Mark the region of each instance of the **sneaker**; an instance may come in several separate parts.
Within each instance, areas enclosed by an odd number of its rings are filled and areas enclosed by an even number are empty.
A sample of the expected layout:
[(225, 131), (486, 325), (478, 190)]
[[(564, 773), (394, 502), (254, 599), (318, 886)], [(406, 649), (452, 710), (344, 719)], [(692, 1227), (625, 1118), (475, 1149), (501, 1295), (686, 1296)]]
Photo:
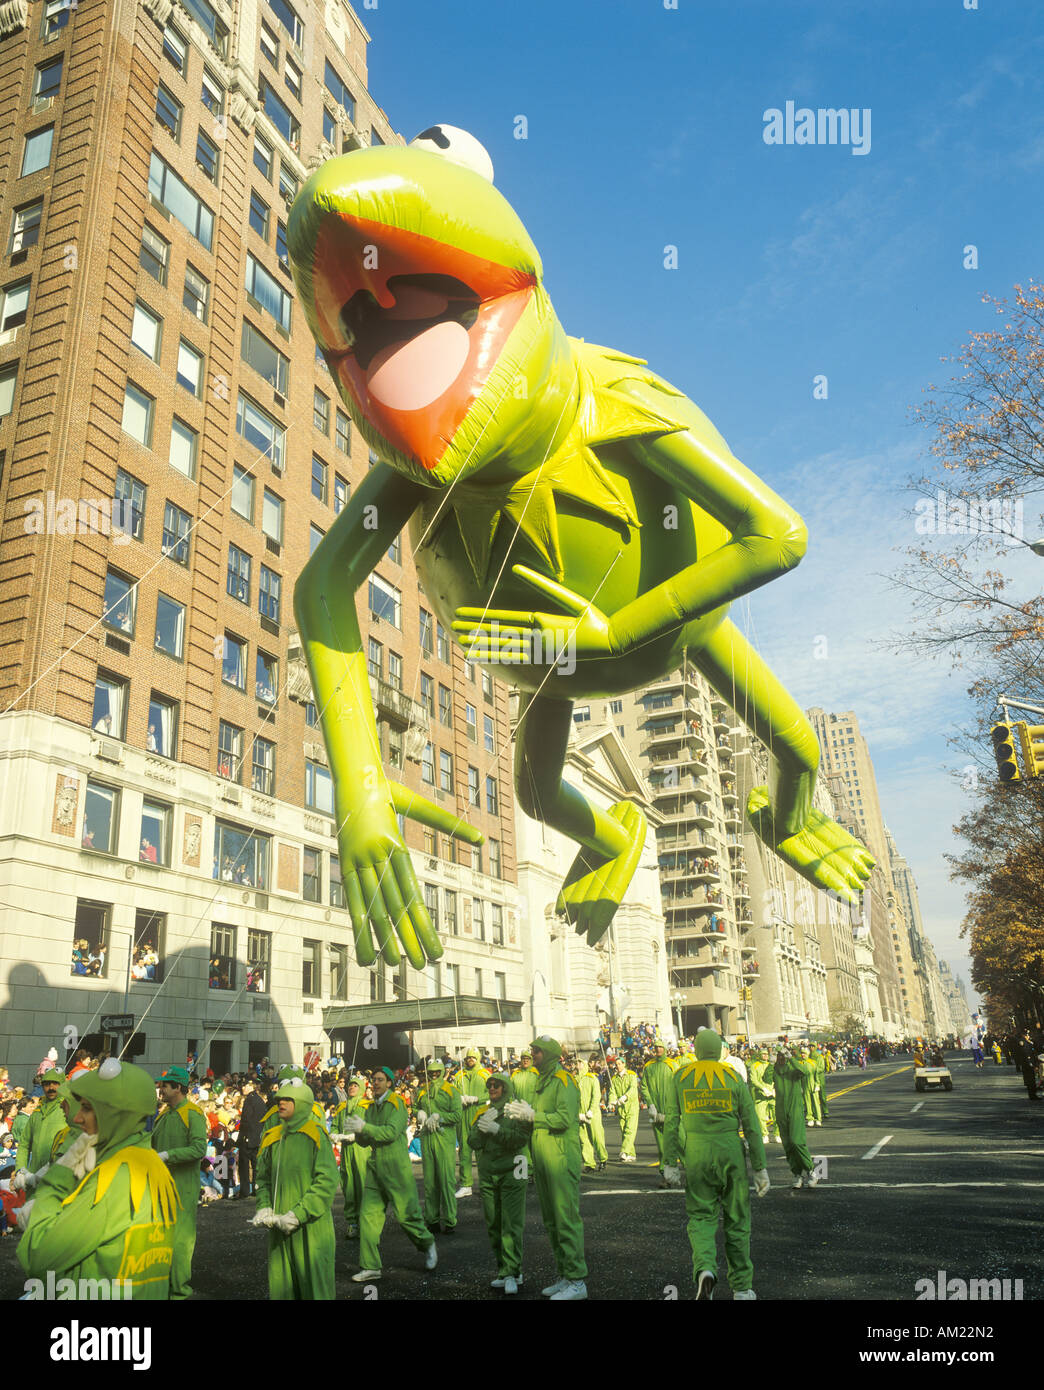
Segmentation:
[(782, 1144), (783, 1142), (781, 1135), (777, 1134), (775, 1138), (774, 1142), (778, 1144)]
[(792, 1185), (793, 1189), (800, 1189), (804, 1187), (804, 1172), (798, 1174)]
[(437, 1253), (434, 1241), (427, 1249), (425, 1255), (425, 1269), (430, 1271), (435, 1269), (437, 1265)]
[(636, 1156), (632, 1155), (621, 1155), (620, 1161), (627, 1163), (632, 1163), (636, 1161)]
[(512, 1277), (507, 1277), (504, 1282), (503, 1286), (505, 1295), (513, 1295), (517, 1293), (520, 1281)]
[(588, 1295), (585, 1281), (579, 1280), (577, 1281), (564, 1281), (564, 1287), (550, 1297), (552, 1301), (576, 1301), (586, 1299)]
[(363, 1269), (351, 1277), (353, 1282), (361, 1283), (374, 1282), (378, 1280), (382, 1277), (382, 1270)]
[(499, 1276), (490, 1282), (490, 1287), (496, 1289), (504, 1289), (507, 1280), (507, 1276)]
[(553, 1297), (557, 1293), (566, 1287), (571, 1281), (560, 1279), (542, 1290), (542, 1295), (549, 1298)]
[(818, 1175), (814, 1170), (804, 1174), (805, 1182), (805, 1186), (809, 1188), (814, 1188), (818, 1185), (820, 1180)]
[(465, 1197), (472, 1196), (473, 1191), (471, 1186), (462, 1186), (455, 1192), (455, 1197), (459, 1199)]
[(607, 1170), (607, 1160), (603, 1160), (599, 1162), (597, 1171), (602, 1172)]
[(736, 1291), (733, 1296), (735, 1301), (752, 1301), (756, 1300), (756, 1292), (752, 1289)]
[(697, 1301), (710, 1301), (713, 1297), (713, 1292), (716, 1282), (716, 1276), (714, 1272), (709, 1270), (700, 1271), (697, 1284)]

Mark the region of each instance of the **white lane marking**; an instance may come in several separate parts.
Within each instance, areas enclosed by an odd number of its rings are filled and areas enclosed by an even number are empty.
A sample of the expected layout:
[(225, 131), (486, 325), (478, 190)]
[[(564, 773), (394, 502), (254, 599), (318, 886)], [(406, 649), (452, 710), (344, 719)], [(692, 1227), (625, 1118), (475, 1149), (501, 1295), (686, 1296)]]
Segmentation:
[[(1044, 1181), (970, 1181), (936, 1182), (844, 1182), (832, 1181), (828, 1184), (822, 1184), (822, 1188), (889, 1189), (961, 1188), (1044, 1188)], [(644, 1191), (630, 1188), (593, 1191), (582, 1191), (581, 1196), (585, 1198), (610, 1195), (649, 1196), (676, 1195), (685, 1189), (654, 1189)], [(783, 1191), (789, 1183), (773, 1184), (772, 1191)]]
[(924, 1102), (922, 1101), (915, 1104), (910, 1113), (915, 1113), (923, 1106)]
[(888, 1134), (861, 1156), (863, 1160), (873, 1159), (894, 1136)]

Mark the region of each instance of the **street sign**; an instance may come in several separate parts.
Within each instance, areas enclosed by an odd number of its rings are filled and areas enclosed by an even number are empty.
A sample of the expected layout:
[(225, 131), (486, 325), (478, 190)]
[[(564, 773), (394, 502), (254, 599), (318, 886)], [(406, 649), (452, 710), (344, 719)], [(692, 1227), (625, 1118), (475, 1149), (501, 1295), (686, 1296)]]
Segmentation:
[(135, 1015), (102, 1015), (101, 1024), (102, 1031), (111, 1032), (120, 1032), (133, 1030), (135, 1023)]

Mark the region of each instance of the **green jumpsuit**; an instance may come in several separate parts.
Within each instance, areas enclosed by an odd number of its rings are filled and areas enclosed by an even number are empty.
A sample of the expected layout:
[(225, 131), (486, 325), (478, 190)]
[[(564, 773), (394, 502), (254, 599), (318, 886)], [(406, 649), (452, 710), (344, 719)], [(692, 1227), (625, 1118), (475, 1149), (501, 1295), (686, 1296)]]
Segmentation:
[(364, 1127), (357, 1137), (357, 1143), (370, 1149), (360, 1216), (360, 1264), (363, 1269), (381, 1270), (380, 1239), (385, 1223), (387, 1205), (391, 1203), (397, 1220), (408, 1238), (418, 1250), (426, 1251), (434, 1242), (434, 1237), (423, 1221), (406, 1140), (408, 1118), (404, 1100), (393, 1092), (387, 1092), (383, 1100), (374, 1100), (367, 1109)]
[(785, 1155), (791, 1171), (795, 1176), (812, 1171), (814, 1166), (806, 1141), (804, 1090), (805, 1073), (797, 1059), (783, 1059), (778, 1056), (773, 1068), (776, 1120), (778, 1131), (783, 1141)]
[(752, 1288), (753, 1268), (750, 1257), (750, 1201), (746, 1163), (739, 1131), (741, 1122), (747, 1137), (754, 1171), (767, 1167), (761, 1133), (747, 1084), (720, 1061), (721, 1037), (709, 1028), (696, 1035), (696, 1061), (677, 1070), (669, 1099), (665, 1132), (665, 1155), (667, 1163), (685, 1165), (687, 1230), (693, 1257), (694, 1281), (703, 1270), (717, 1270), (716, 1240), (719, 1206), (722, 1214), (728, 1281), (734, 1293)]
[(581, 1158), (579, 1135), (580, 1092), (577, 1080), (560, 1067), (561, 1047), (547, 1038), (540, 1043), (544, 1053), (544, 1066), (540, 1069), (535, 1097), (531, 1103), (536, 1113), (533, 1123), (532, 1144), (536, 1185), (542, 1220), (547, 1230), (560, 1280), (581, 1281), (586, 1279), (587, 1267), (584, 1255), (584, 1232), (579, 1210)]
[[(655, 1108), (660, 1115), (666, 1115), (668, 1097), (673, 1086), (674, 1072), (666, 1059), (651, 1059), (644, 1067), (641, 1079), (641, 1095), (647, 1106)], [(664, 1121), (660, 1120), (652, 1125), (658, 1153), (658, 1165), (661, 1173), (664, 1165)]]
[[(469, 1144), (476, 1154), (484, 1216), (497, 1267), (497, 1278), (521, 1278), (528, 1167), (516, 1161), (528, 1146), (531, 1132), (530, 1124), (504, 1117), (504, 1106), (515, 1098), (511, 1076), (496, 1072), (495, 1078), (503, 1083), (504, 1093), (498, 1102), (481, 1107), (469, 1135)], [(478, 1117), (487, 1112), (493, 1113), (499, 1125), (497, 1132), (489, 1134), (477, 1126)]]
[(621, 1133), (621, 1157), (635, 1158), (635, 1138), (637, 1131), (639, 1111), (639, 1097), (637, 1077), (633, 1070), (627, 1069), (621, 1074), (614, 1072), (610, 1077), (609, 1096), (617, 1101), (616, 1112), (620, 1123)]
[(268, 1228), (268, 1275), (270, 1300), (333, 1300), (335, 1296), (334, 1264), (336, 1243), (332, 1206), (338, 1183), (337, 1167), (328, 1133), (316, 1122), (307, 1103), (295, 1102), (294, 1114), (271, 1129), (264, 1135), (258, 1153), (256, 1195), (258, 1211), (269, 1207), (279, 1215), (292, 1211), (301, 1224), (289, 1234), (272, 1227)]
[(584, 1168), (592, 1169), (608, 1160), (601, 1110), (601, 1088), (598, 1074), (588, 1070), (579, 1077), (580, 1114), (590, 1113), (592, 1119), (582, 1121), (580, 1127), (580, 1140)]
[(819, 1103), (815, 1058), (810, 1057), (793, 1059), (799, 1071), (806, 1125), (811, 1120), (819, 1121), (821, 1117)]
[[(515, 1098), (532, 1105), (539, 1073), (535, 1067), (531, 1065), (527, 1067), (518, 1067), (510, 1076), (514, 1092)], [(533, 1160), (531, 1143), (527, 1142), (525, 1150), (530, 1178), (532, 1181), (533, 1169)]]
[[(88, 1280), (129, 1279), (134, 1301), (168, 1299), (178, 1193), (168, 1170), (150, 1148), (146, 1125), (156, 1108), (156, 1092), (152, 1077), (139, 1066), (112, 1061), (95, 1071), (83, 1071), (70, 1083), (73, 1096), (91, 1103), (98, 1120), (95, 1166), (81, 1182), (70, 1168), (55, 1163), (38, 1182), (28, 1225), (16, 1252), (26, 1276), (44, 1281), (49, 1270), (59, 1279)], [(78, 1296), (85, 1299), (91, 1295), (80, 1286)]]
[(196, 1236), (197, 1208), (201, 1187), (200, 1164), (206, 1153), (208, 1127), (204, 1112), (191, 1101), (185, 1099), (173, 1110), (164, 1105), (157, 1118), (151, 1135), (152, 1147), (158, 1153), (167, 1152), (166, 1162), (177, 1188), (180, 1204), (174, 1236), (174, 1258), (170, 1281), (170, 1299), (177, 1300), (188, 1298), (192, 1291), (190, 1285), (192, 1261)]
[(748, 1083), (761, 1131), (763, 1142), (770, 1138), (770, 1131), (775, 1121), (775, 1103), (773, 1081), (773, 1071), (771, 1062), (763, 1058), (754, 1058), (748, 1064)]
[(823, 1051), (819, 1050), (813, 1056), (816, 1068), (816, 1091), (819, 1107), (819, 1113), (817, 1117), (821, 1122), (829, 1117), (825, 1082), (827, 1071), (826, 1057)]
[[(478, 1096), (484, 1104), (488, 1097), (486, 1086), (490, 1073), (478, 1063), (471, 1071), (465, 1065), (454, 1078), (452, 1084), (462, 1100), (462, 1114), (459, 1123), (457, 1136), (459, 1147), (458, 1163), (459, 1173), (459, 1185), (463, 1187), (471, 1186), (472, 1152), (467, 1139), (481, 1105), (463, 1106), (463, 1096)], [(477, 1057), (477, 1053), (468, 1052), (467, 1057)]]
[[(353, 1229), (358, 1227), (369, 1150), (359, 1146), (357, 1141), (350, 1142), (346, 1140), (341, 1143), (340, 1158), (340, 1179), (344, 1200), (344, 1216), (348, 1224), (346, 1238), (350, 1238), (354, 1234)], [(343, 1120), (348, 1116), (358, 1113), (363, 1115), (370, 1102), (361, 1092), (353, 1098), (349, 1098), (337, 1106), (331, 1118), (331, 1128), (334, 1133), (343, 1132)]]
[(457, 1222), (457, 1200), (455, 1194), (454, 1170), (457, 1133), (463, 1117), (458, 1090), (436, 1075), (420, 1089), (414, 1111), (423, 1110), (428, 1117), (439, 1114), (443, 1126), (437, 1131), (427, 1130), (420, 1134), (424, 1191), (423, 1215), (426, 1226), (433, 1231), (441, 1224), (449, 1230), (455, 1229)]
[(33, 1173), (50, 1161), (53, 1142), (57, 1134), (66, 1127), (68, 1121), (59, 1098), (52, 1101), (43, 1101), (30, 1117), (21, 1134), (17, 1147), (15, 1163), (16, 1170), (24, 1168)]

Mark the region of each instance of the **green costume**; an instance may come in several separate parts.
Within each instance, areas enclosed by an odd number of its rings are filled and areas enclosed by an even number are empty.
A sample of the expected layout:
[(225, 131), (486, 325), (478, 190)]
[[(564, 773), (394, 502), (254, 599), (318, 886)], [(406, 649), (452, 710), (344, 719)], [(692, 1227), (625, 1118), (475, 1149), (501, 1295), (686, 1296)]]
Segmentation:
[(174, 1236), (174, 1258), (170, 1283), (170, 1296), (172, 1300), (186, 1299), (191, 1295), (191, 1268), (196, 1235), (197, 1209), (201, 1186), (200, 1164), (206, 1155), (208, 1127), (204, 1112), (191, 1101), (184, 1099), (173, 1109), (164, 1105), (157, 1118), (151, 1134), (152, 1147), (158, 1153), (167, 1155), (165, 1160), (177, 1189), (180, 1204)]
[[(521, 1278), (528, 1169), (516, 1161), (526, 1149), (532, 1132), (529, 1124), (504, 1116), (504, 1106), (516, 1098), (511, 1077), (504, 1073), (495, 1073), (493, 1078), (503, 1083), (504, 1091), (500, 1099), (481, 1108), (469, 1135), (469, 1144), (476, 1153), (484, 1216), (497, 1267), (497, 1277)], [(480, 1124), (483, 1115), (492, 1116), (497, 1128), (493, 1130), (489, 1119)]]
[(804, 1087), (806, 1071), (797, 1059), (778, 1056), (773, 1066), (776, 1120), (788, 1164), (795, 1177), (812, 1172), (814, 1165), (806, 1143)]
[[(344, 1213), (347, 1224), (346, 1239), (357, 1235), (369, 1150), (360, 1146), (354, 1136), (346, 1136), (341, 1142), (340, 1157), (340, 1178), (344, 1201)], [(331, 1130), (333, 1134), (344, 1133), (343, 1120), (350, 1115), (363, 1114), (370, 1103), (360, 1089), (355, 1097), (349, 1097), (337, 1106), (331, 1118)]]
[(806, 1124), (820, 1119), (816, 1066), (814, 1059), (810, 1056), (804, 1056), (794, 1059), (800, 1078), (805, 1119)]
[(290, 1231), (268, 1224), (268, 1275), (270, 1300), (333, 1300), (335, 1296), (334, 1263), (336, 1242), (331, 1208), (338, 1182), (336, 1163), (328, 1134), (312, 1117), (312, 1093), (302, 1081), (292, 1079), (276, 1089), (276, 1098), (295, 1100), (294, 1113), (264, 1135), (258, 1152), (256, 1193), (259, 1217), (267, 1208), (278, 1218), (291, 1213), (298, 1223)]
[(38, 1183), (24, 1235), (18, 1247), (18, 1258), (27, 1276), (45, 1281), (48, 1270), (63, 1280), (130, 1279), (134, 1301), (167, 1299), (174, 1251), (174, 1226), (178, 1195), (168, 1169), (151, 1150), (145, 1126), (156, 1109), (155, 1084), (145, 1070), (132, 1064), (109, 1059), (96, 1071), (83, 1071), (69, 1083), (71, 1095), (90, 1104), (97, 1118), (94, 1166), (82, 1179), (59, 1158)]
[[(34, 1173), (51, 1159), (51, 1152), (55, 1137), (68, 1123), (59, 1094), (52, 1101), (42, 1100), (20, 1133), (15, 1160), (16, 1170), (25, 1169)], [(57, 1081), (64, 1085), (66, 1079), (64, 1074), (53, 1069), (40, 1078), (41, 1082)]]
[(748, 1061), (748, 1083), (758, 1120), (763, 1141), (770, 1137), (770, 1131), (775, 1121), (775, 1102), (772, 1064), (766, 1057), (756, 1057)]
[[(486, 1086), (490, 1073), (480, 1065), (478, 1051), (470, 1048), (465, 1059), (474, 1058), (477, 1065), (470, 1070), (464, 1065), (454, 1078), (452, 1084), (461, 1100), (461, 1118), (459, 1122), (457, 1135), (459, 1148), (458, 1163), (460, 1187), (472, 1186), (472, 1152), (467, 1140), (476, 1118), (478, 1109), (488, 1098)], [(479, 1103), (464, 1104), (464, 1097), (478, 1097)]]
[(827, 1071), (827, 1062), (825, 1054), (822, 1050), (818, 1050), (812, 1055), (815, 1063), (816, 1087), (816, 1094), (819, 1110), (817, 1117), (821, 1122), (829, 1117), (825, 1082)]
[[(396, 819), (397, 813), (476, 841), (454, 812), (385, 779), (355, 597), (404, 526), (411, 526), (417, 569), (440, 622), (485, 667), (509, 666), (509, 679), (523, 690), (514, 768), (518, 806), (579, 844), (557, 904), (592, 945), (605, 933), (638, 865), (648, 828), (638, 807), (626, 799), (605, 810), (561, 778), (573, 723), (571, 702), (631, 691), (675, 670), (687, 657), (773, 753), (774, 782), (750, 790), (746, 811), (751, 829), (784, 861), (815, 884), (854, 901), (874, 863), (862, 845), (812, 805), (820, 753), (812, 725), (727, 615), (729, 604), (794, 568), (805, 552), (808, 532), (797, 513), (739, 461), (702, 411), (637, 358), (566, 336), (546, 292), (540, 255), (518, 216), (486, 176), (455, 161), (452, 139), (419, 148), (372, 146), (323, 162), (295, 197), (288, 222), (289, 260), (304, 317), (359, 432), (378, 458), (298, 577), (294, 608), (328, 751), (344, 887), (360, 964), (372, 965), (378, 951), (394, 966), (403, 950), (417, 971), (443, 954)], [(548, 651), (573, 663), (545, 690)]]
[(621, 1130), (621, 1159), (635, 1158), (635, 1138), (637, 1131), (639, 1111), (639, 1096), (637, 1076), (633, 1070), (626, 1069), (622, 1074), (614, 1071), (610, 1077), (609, 1092), (610, 1102), (616, 1101), (616, 1111)]
[(583, 1166), (592, 1169), (608, 1160), (601, 1110), (601, 1089), (599, 1075), (588, 1070), (579, 1077), (580, 1115), (590, 1115), (590, 1119), (581, 1120), (580, 1138)]
[[(515, 1098), (532, 1104), (536, 1091), (536, 1086), (539, 1074), (536, 1068), (531, 1064), (527, 1066), (521, 1066), (511, 1073), (511, 1080), (514, 1091)], [(533, 1160), (531, 1143), (527, 1142), (525, 1152), (529, 1169), (530, 1180), (533, 1180)]]
[(423, 1221), (406, 1140), (408, 1117), (405, 1104), (400, 1096), (389, 1090), (383, 1098), (375, 1099), (366, 1110), (364, 1127), (358, 1134), (356, 1142), (370, 1149), (360, 1217), (360, 1262), (363, 1269), (382, 1269), (379, 1244), (386, 1218), (386, 1208), (390, 1202), (400, 1227), (418, 1250), (426, 1251), (434, 1244), (434, 1237)]
[(658, 1152), (658, 1162), (661, 1174), (664, 1166), (665, 1143), (664, 1138), (664, 1128), (668, 1099), (674, 1083), (674, 1072), (666, 1058), (648, 1060), (643, 1070), (641, 1080), (641, 1096), (650, 1110), (655, 1110), (659, 1118), (653, 1121), (653, 1130)]
[[(280, 1085), (297, 1078), (307, 1085), (304, 1068), (284, 1064), (277, 1073), (277, 1080)], [(261, 1118), (261, 1127), (262, 1137), (270, 1130), (280, 1124), (277, 1105), (273, 1103)], [(329, 1128), (325, 1109), (313, 1096), (313, 1102), (311, 1108), (311, 1116), (327, 1133)]]
[(750, 1257), (750, 1203), (746, 1163), (738, 1128), (743, 1124), (755, 1173), (763, 1173), (766, 1166), (764, 1148), (748, 1085), (720, 1060), (722, 1041), (718, 1033), (707, 1028), (696, 1036), (696, 1062), (679, 1069), (675, 1076), (665, 1129), (666, 1158), (672, 1166), (680, 1161), (685, 1167), (687, 1230), (693, 1256), (694, 1281), (704, 1269), (714, 1272), (718, 1266), (715, 1246), (719, 1208), (722, 1213), (728, 1280), (735, 1294), (752, 1288), (753, 1268)]
[(444, 1068), (429, 1065), (428, 1070), (431, 1080), (420, 1089), (414, 1111), (425, 1111), (427, 1122), (437, 1115), (441, 1123), (437, 1129), (429, 1123), (421, 1128), (420, 1139), (424, 1185), (423, 1221), (433, 1231), (441, 1224), (449, 1230), (455, 1229), (457, 1222), (457, 1200), (455, 1194), (454, 1172), (457, 1138), (462, 1121), (459, 1091), (443, 1080)]

